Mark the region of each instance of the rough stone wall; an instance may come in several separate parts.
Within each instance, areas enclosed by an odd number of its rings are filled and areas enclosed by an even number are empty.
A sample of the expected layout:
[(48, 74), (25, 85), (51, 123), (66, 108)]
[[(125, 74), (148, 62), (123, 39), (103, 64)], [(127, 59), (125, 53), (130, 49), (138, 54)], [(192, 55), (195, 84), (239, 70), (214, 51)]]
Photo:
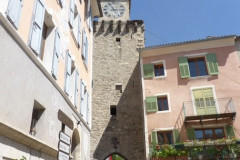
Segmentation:
[[(139, 59), (139, 54), (136, 48), (144, 47), (144, 28), (143, 21), (102, 21), (94, 23), (94, 35), (93, 74), (92, 116), (91, 149), (91, 153), (94, 159), (102, 160), (114, 153), (121, 155), (128, 160), (141, 160), (145, 159), (144, 132), (142, 94), (141, 77)], [(117, 105), (117, 116), (111, 116), (110, 114), (110, 105)], [(122, 84), (122, 93), (114, 87), (117, 84)], [(120, 42), (116, 41), (116, 38), (120, 38)]]

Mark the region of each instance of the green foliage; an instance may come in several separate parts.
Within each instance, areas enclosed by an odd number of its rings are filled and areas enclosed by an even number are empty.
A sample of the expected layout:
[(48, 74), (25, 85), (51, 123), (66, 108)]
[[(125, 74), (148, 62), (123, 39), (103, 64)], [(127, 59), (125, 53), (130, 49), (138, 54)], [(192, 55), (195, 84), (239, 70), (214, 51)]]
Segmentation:
[(113, 160), (124, 160), (122, 157), (116, 154), (113, 155)]
[(184, 148), (180, 149), (181, 148), (176, 148), (172, 145), (162, 145), (159, 149), (158, 145), (152, 144), (150, 150), (150, 155), (148, 155), (152, 158), (154, 157), (161, 158), (165, 158), (173, 156), (183, 156), (187, 155), (187, 153), (185, 149)]
[[(238, 142), (238, 140), (230, 139), (220, 139), (215, 141), (211, 140), (199, 141), (197, 140), (185, 143), (179, 142), (178, 144), (172, 145), (157, 145), (153, 143), (151, 144), (150, 151), (150, 155), (148, 155), (152, 158), (165, 158), (177, 156), (185, 156), (189, 155), (193, 158), (198, 158), (198, 155), (203, 154), (203, 155), (207, 155), (211, 158), (212, 157), (213, 158), (219, 156), (223, 158), (229, 157), (229, 153), (233, 153), (239, 156), (240, 152), (240, 144), (235, 142)], [(193, 145), (186, 145), (187, 143), (191, 143)]]
[[(24, 156), (21, 156), (23, 157), (18, 160), (27, 160), (28, 159)], [(15, 159), (17, 160), (19, 159)]]

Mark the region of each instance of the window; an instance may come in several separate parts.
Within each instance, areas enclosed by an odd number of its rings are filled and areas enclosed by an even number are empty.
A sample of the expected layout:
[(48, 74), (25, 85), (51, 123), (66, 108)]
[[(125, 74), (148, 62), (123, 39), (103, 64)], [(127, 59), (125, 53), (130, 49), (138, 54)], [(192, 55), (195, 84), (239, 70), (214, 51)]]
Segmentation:
[(21, 12), (23, 0), (9, 0), (9, 1), (6, 13), (7, 17), (12, 24), (16, 29), (18, 29), (19, 23)]
[(121, 42), (121, 39), (120, 38), (116, 38), (116, 42)]
[(115, 86), (115, 90), (120, 91), (118, 92), (122, 93), (122, 85), (120, 84), (116, 84)]
[(77, 7), (75, 3), (75, 0), (71, 0), (70, 3), (71, 3), (70, 5), (70, 9), (69, 24), (72, 30), (72, 32), (71, 32), (78, 47), (80, 47), (81, 37), (81, 19), (79, 14), (78, 13)]
[(163, 132), (162, 130), (161, 132), (157, 132), (158, 145), (159, 144), (161, 145), (166, 144), (173, 144), (173, 135), (172, 131), (165, 131)]
[[(33, 14), (31, 28), (29, 38), (29, 45), (30, 47), (33, 51), (41, 60), (45, 61), (46, 61), (46, 64), (53, 64), (48, 62), (53, 60), (52, 59), (50, 60), (47, 58), (44, 60), (45, 54), (44, 56), (46, 48), (52, 48), (54, 51), (54, 45), (50, 42), (54, 41), (54, 36), (50, 36), (54, 30), (55, 25), (52, 19), (52, 14), (50, 14), (50, 12), (45, 9), (46, 7), (44, 2), (42, 1), (44, 0), (36, 0), (35, 3), (34, 9), (33, 10)], [(51, 65), (49, 68), (50, 72), (51, 70)]]
[(162, 61), (152, 62), (154, 64), (144, 64), (143, 66), (144, 74), (144, 78), (150, 78), (157, 77), (162, 78), (160, 77), (164, 77), (168, 76), (166, 74), (166, 69), (165, 60), (160, 60)]
[(58, 69), (58, 64), (60, 52), (60, 34), (58, 30), (58, 27), (55, 31), (55, 35), (54, 46), (53, 56), (52, 65), (52, 76), (56, 79), (57, 79)]
[(79, 81), (80, 83), (79, 73), (77, 69), (75, 76), (75, 86), (74, 99), (74, 103), (75, 107), (77, 107), (79, 103), (79, 97), (78, 99), (79, 95)]
[(35, 4), (35, 7), (33, 13), (32, 28), (30, 38), (30, 44), (29, 44), (32, 50), (39, 56), (41, 48), (42, 35), (43, 29), (44, 20), (45, 10), (45, 5), (43, 1), (41, 0), (37, 0)]
[(162, 76), (166, 75), (164, 73), (164, 68), (163, 64), (157, 64), (159, 65), (154, 65), (154, 69), (155, 77)]
[(166, 130), (156, 131), (152, 131), (151, 134), (151, 143), (163, 145), (166, 144), (173, 144), (179, 142), (180, 142), (180, 140), (179, 129), (175, 128), (174, 129)]
[(110, 108), (110, 115), (116, 115), (116, 105), (111, 105)]
[(215, 75), (219, 74), (218, 67), (217, 57), (215, 53), (209, 53), (211, 54), (207, 54), (201, 57), (190, 58), (188, 57), (180, 57), (178, 58), (180, 74), (181, 78), (185, 78), (202, 76), (209, 75)]
[(72, 61), (72, 57), (69, 51), (67, 51), (66, 60), (66, 68), (65, 83), (65, 91), (68, 96), (72, 96), (76, 94), (74, 93), (75, 91), (73, 88), (71, 91), (71, 86), (74, 87), (75, 83), (75, 78), (74, 80), (73, 76), (75, 72), (74, 72), (76, 68), (73, 59)]
[(41, 104), (36, 101), (34, 101), (34, 105), (32, 113), (32, 117), (31, 122), (30, 130), (29, 134), (34, 135), (37, 133), (37, 129), (35, 128), (37, 128), (37, 124), (41, 116), (45, 109)]
[(86, 66), (88, 65), (88, 54), (89, 50), (88, 49), (89, 45), (88, 42), (88, 38), (86, 34), (85, 29), (83, 32), (83, 39), (82, 54), (83, 60)]
[(47, 32), (48, 28), (45, 22), (43, 25), (42, 35), (41, 38), (41, 42), (40, 47), (41, 45), (40, 50), (40, 54), (39, 55), (40, 59), (43, 59), (44, 50), (45, 46), (45, 44), (47, 37)]
[(168, 101), (167, 96), (162, 96), (164, 97), (157, 97), (158, 107), (158, 111), (162, 111), (169, 110), (168, 103)]
[(218, 139), (225, 138), (224, 129), (222, 128), (209, 128), (205, 129), (195, 129), (195, 135), (196, 139), (202, 140), (203, 139)]
[(188, 59), (189, 66), (190, 72), (190, 76), (192, 77), (203, 76), (208, 75), (207, 69), (206, 66), (205, 59), (204, 57), (200, 57), (198, 58), (194, 58)]
[(209, 88), (194, 89), (193, 88), (192, 93), (194, 100), (194, 104), (196, 109), (197, 115), (203, 115), (216, 114), (217, 112), (215, 101), (213, 93), (213, 88), (211, 87)]
[(156, 96), (146, 97), (146, 110), (148, 113), (153, 112), (161, 111), (160, 112), (166, 111), (170, 111), (169, 102), (169, 94), (167, 93), (163, 94), (161, 94)]
[(90, 111), (89, 106), (89, 95), (87, 91), (87, 87), (81, 78), (81, 94), (80, 92), (81, 96), (80, 94), (81, 100), (81, 107), (80, 112), (83, 117), (83, 118), (88, 124), (89, 120), (89, 115)]

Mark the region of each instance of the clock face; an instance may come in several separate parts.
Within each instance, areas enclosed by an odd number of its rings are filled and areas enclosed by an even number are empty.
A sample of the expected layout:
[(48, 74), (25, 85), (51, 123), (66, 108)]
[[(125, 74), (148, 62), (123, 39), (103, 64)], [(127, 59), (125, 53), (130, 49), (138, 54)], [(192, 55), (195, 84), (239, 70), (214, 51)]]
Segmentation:
[(123, 4), (119, 2), (108, 2), (104, 5), (103, 10), (104, 15), (105, 15), (110, 18), (119, 18), (123, 16), (125, 11), (125, 8)]

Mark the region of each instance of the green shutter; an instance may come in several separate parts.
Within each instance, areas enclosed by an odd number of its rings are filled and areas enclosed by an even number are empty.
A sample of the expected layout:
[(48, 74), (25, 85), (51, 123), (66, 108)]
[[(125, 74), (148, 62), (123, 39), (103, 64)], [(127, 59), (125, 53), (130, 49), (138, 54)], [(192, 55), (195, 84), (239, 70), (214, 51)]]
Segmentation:
[(234, 130), (234, 129), (232, 125), (226, 125), (225, 128), (227, 138), (234, 138), (235, 137)]
[(152, 78), (154, 75), (154, 69), (153, 64), (147, 64), (143, 65), (144, 74), (144, 78)]
[(188, 62), (188, 58), (186, 57), (180, 57), (178, 58), (179, 66), (180, 74), (181, 78), (186, 78), (190, 77), (189, 67)]
[(157, 98), (154, 96), (150, 97), (146, 97), (146, 111), (149, 112), (157, 112), (158, 110), (157, 102)]
[(180, 142), (180, 140), (179, 129), (173, 129), (173, 130), (174, 143)]
[(209, 74), (211, 75), (215, 75), (219, 74), (218, 65), (217, 58), (215, 53), (209, 53), (211, 54), (207, 54), (206, 57), (207, 65)]
[(195, 132), (194, 128), (187, 128), (187, 135), (189, 140), (194, 140), (195, 138)]
[(156, 131), (152, 131), (151, 136), (151, 143), (154, 144), (158, 144), (157, 133)]

